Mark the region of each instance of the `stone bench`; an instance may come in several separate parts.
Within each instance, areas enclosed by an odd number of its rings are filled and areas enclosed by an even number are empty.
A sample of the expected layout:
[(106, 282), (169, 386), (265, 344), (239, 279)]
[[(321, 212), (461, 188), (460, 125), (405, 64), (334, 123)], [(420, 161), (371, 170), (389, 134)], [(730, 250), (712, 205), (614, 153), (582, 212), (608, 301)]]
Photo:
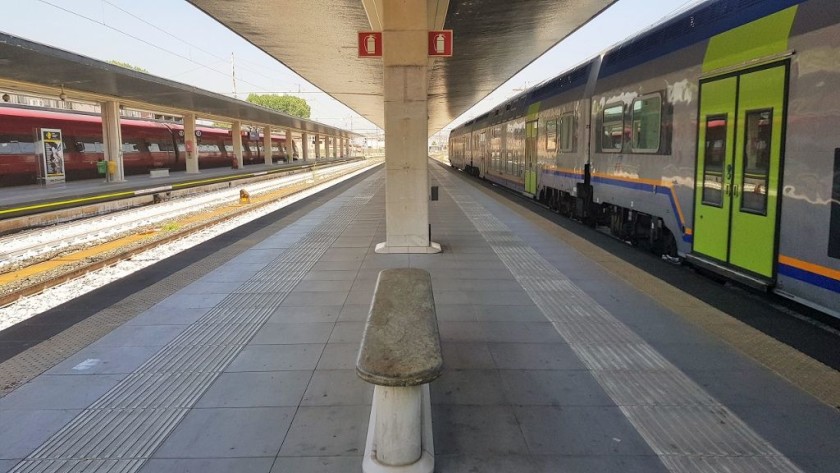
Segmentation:
[(443, 363), (430, 275), (426, 270), (401, 268), (380, 271), (372, 304), (365, 328), (357, 360), (356, 371), (360, 378), (375, 385), (362, 470), (367, 473), (378, 472), (432, 473), (434, 469), (434, 453), (432, 436), (431, 409), (428, 384), (442, 374)]
[(169, 169), (167, 168), (162, 168), (160, 169), (154, 169), (150, 170), (150, 178), (154, 178), (167, 177), (169, 176)]

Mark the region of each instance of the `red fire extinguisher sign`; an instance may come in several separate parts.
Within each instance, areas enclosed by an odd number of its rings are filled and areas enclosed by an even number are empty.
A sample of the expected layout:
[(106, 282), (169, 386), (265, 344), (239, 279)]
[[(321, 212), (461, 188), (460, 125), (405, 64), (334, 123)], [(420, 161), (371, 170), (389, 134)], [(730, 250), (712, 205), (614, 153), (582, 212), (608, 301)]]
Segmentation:
[(451, 57), (453, 54), (453, 30), (439, 30), (437, 31), (428, 31), (428, 55), (436, 57)]
[(358, 57), (363, 58), (378, 57), (382, 57), (382, 32), (358, 32)]

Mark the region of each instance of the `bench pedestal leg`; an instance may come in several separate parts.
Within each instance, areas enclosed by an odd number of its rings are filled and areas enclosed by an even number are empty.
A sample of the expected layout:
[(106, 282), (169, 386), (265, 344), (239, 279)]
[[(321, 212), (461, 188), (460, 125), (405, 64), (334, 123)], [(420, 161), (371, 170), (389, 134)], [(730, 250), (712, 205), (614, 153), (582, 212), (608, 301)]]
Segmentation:
[(431, 423), (431, 412), (428, 383), (420, 386), (400, 387), (375, 386), (367, 439), (363, 469), (365, 473), (393, 472), (408, 473), (432, 473), (434, 469), (434, 456)]

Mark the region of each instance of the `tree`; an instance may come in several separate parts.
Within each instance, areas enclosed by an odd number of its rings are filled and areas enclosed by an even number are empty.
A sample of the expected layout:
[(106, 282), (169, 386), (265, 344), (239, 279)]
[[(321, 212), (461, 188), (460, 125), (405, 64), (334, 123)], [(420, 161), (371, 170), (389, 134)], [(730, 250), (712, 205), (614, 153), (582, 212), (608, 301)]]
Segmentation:
[(272, 94), (262, 95), (252, 93), (247, 96), (247, 101), (267, 108), (285, 113), (292, 116), (308, 119), (312, 110), (304, 99), (297, 97), (285, 95), (276, 95)]
[(114, 65), (133, 70), (144, 73), (148, 73), (148, 70), (144, 69), (144, 68), (132, 65), (131, 64), (116, 60), (110, 60), (109, 63)]

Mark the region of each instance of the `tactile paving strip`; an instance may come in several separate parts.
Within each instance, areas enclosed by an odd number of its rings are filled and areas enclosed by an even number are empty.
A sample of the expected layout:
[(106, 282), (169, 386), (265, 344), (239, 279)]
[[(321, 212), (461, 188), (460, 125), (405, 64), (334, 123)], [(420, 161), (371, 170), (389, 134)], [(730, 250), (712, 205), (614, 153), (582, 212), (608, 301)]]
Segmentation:
[(259, 285), (268, 294), (232, 293), (64, 427), (14, 468), (11, 472), (136, 472), (189, 411), (191, 407), (251, 339), (293, 288), (354, 219), (384, 182), (381, 172), (371, 178), (361, 190), (325, 219), (296, 244), (281, 254), (248, 281), (242, 283), (241, 288)]
[(448, 173), (432, 168), (436, 178), (468, 217), (535, 303), (668, 469), (676, 473), (704, 471), (777, 472), (793, 473), (802, 471), (724, 406), (717, 401), (582, 290), (569, 281), (567, 277), (510, 231), (503, 223), (455, 185)]

